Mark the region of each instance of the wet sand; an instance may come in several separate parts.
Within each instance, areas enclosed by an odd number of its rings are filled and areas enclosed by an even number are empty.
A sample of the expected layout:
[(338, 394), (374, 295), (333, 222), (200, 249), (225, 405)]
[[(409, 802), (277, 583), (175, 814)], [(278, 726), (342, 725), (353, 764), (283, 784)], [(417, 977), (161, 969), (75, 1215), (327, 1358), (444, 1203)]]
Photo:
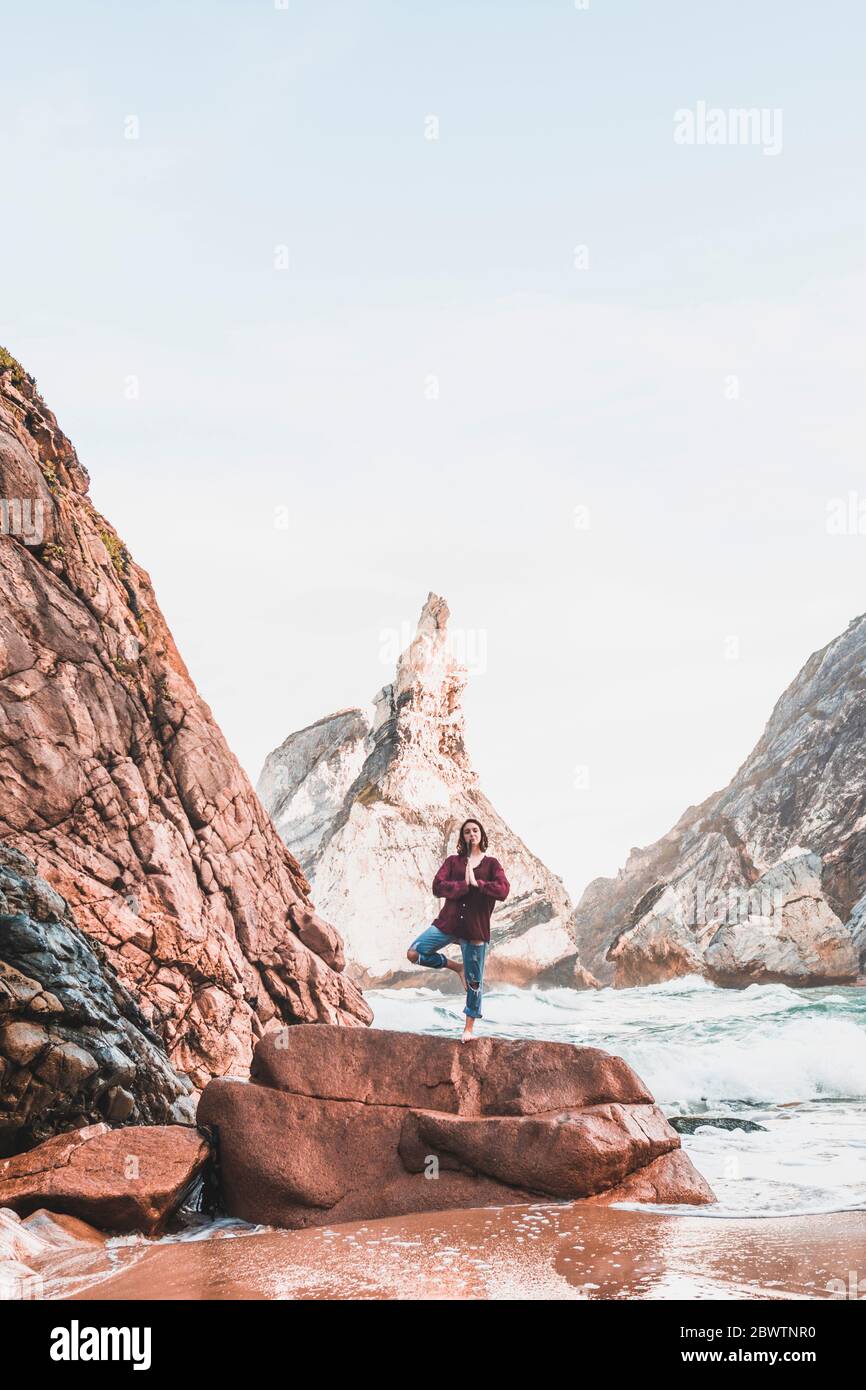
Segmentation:
[(849, 1272), (866, 1269), (866, 1211), (749, 1220), (650, 1214), (640, 1211), (541, 1202), (531, 1205), (418, 1215), (302, 1231), (283, 1231), (217, 1226), (204, 1238), (121, 1244), (101, 1250), (81, 1250), (53, 1258), (41, 1267), (45, 1297), (97, 1299), (279, 1299), (550, 1299), (829, 1299), (833, 1294), (832, 1280), (849, 1281)]

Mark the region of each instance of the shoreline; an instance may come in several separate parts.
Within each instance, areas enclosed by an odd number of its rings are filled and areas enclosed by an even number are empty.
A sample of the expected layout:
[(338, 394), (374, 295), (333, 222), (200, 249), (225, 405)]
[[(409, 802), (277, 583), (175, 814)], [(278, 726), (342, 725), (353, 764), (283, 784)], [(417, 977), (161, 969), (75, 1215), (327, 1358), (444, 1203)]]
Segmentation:
[(543, 1203), (431, 1213), (291, 1231), (245, 1228), (216, 1223), (201, 1232), (154, 1242), (129, 1240), (98, 1249), (73, 1249), (44, 1262), (41, 1271), (45, 1298), (76, 1301), (265, 1299), (270, 1300), (509, 1300), (828, 1299), (844, 1297), (851, 1273), (866, 1264), (866, 1211), (756, 1218), (704, 1217), (565, 1203)]

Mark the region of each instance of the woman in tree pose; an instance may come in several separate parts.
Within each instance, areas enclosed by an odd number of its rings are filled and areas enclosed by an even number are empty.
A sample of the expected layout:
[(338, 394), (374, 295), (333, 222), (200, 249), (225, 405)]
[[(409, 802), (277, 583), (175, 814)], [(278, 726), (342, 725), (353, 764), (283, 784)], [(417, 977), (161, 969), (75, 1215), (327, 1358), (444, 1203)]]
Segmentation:
[[(506, 900), (510, 886), (500, 863), (495, 858), (487, 856), (488, 836), (478, 820), (468, 819), (460, 828), (456, 854), (447, 857), (436, 874), (432, 888), (434, 896), (445, 899), (443, 909), (433, 923), (414, 940), (407, 951), (408, 961), (426, 968), (437, 969), (448, 968), (459, 974), (466, 989), (465, 1021), (461, 1042), (465, 1043), (471, 1038), (475, 1019), (481, 1017), (481, 996), (485, 960), (490, 937), (490, 918), (495, 902)], [(460, 945), (462, 957), (460, 961), (446, 959), (440, 949), (453, 943)]]

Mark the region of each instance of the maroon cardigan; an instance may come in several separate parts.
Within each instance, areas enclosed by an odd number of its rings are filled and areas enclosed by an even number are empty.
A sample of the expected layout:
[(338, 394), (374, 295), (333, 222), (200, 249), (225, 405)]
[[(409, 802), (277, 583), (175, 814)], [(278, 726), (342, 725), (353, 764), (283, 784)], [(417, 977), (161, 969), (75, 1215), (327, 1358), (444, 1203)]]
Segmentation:
[(451, 855), (442, 864), (435, 877), (432, 888), (434, 896), (446, 899), (444, 906), (434, 923), (440, 930), (461, 940), (490, 943), (490, 919), (495, 901), (505, 900), (511, 888), (501, 865), (495, 858), (485, 856), (474, 870), (478, 887), (468, 886), (465, 880), (467, 857), (462, 855)]

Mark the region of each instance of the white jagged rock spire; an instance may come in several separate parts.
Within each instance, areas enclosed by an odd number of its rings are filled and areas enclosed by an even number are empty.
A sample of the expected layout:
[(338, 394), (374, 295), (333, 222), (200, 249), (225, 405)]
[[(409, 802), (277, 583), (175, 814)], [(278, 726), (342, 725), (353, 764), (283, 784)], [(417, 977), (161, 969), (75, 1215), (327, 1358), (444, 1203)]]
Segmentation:
[[(442, 905), (430, 894), (433, 876), (445, 856), (455, 851), (459, 825), (475, 814), (489, 832), (491, 853), (502, 862), (512, 887), (509, 899), (495, 908), (487, 977), (518, 983), (537, 981), (583, 986), (596, 983), (580, 968), (568, 922), (572, 909), (564, 886), (507, 826), (481, 791), (466, 748), (462, 701), (468, 668), (455, 658), (448, 632), (449, 608), (443, 597), (429, 593), (414, 637), (398, 659), (394, 680), (375, 695), (372, 722), (361, 709), (343, 710), (291, 736), (267, 757), (257, 789), (279, 832), (311, 880), (316, 906), (344, 935), (349, 975), (364, 984), (428, 980), (407, 966), (405, 954), (410, 939), (433, 920)], [(430, 982), (442, 983), (431, 971)]]

